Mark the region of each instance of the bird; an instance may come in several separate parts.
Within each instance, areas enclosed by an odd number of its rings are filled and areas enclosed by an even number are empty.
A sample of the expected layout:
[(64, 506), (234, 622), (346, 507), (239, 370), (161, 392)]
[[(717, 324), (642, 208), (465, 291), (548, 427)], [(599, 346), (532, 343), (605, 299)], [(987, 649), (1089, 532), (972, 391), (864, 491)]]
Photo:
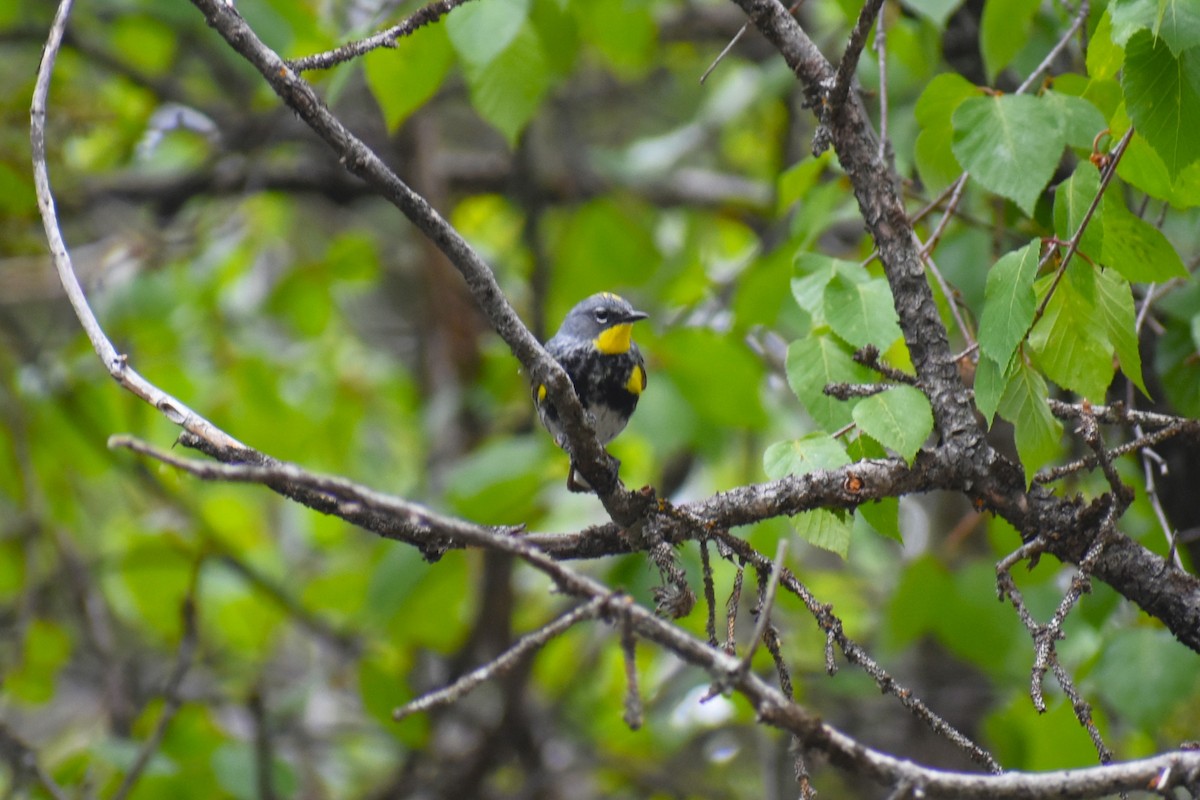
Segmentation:
[[(634, 308), (627, 300), (611, 292), (601, 292), (587, 297), (572, 308), (555, 335), (545, 343), (545, 349), (564, 368), (601, 444), (606, 445), (626, 427), (647, 384), (644, 356), (632, 339), (632, 325), (650, 316)], [(566, 444), (558, 410), (548, 397), (545, 385), (540, 383), (533, 387), (533, 398), (541, 421), (560, 447)], [(577, 473), (572, 459), (567, 481), (568, 489), (575, 492), (591, 491), (591, 487)]]

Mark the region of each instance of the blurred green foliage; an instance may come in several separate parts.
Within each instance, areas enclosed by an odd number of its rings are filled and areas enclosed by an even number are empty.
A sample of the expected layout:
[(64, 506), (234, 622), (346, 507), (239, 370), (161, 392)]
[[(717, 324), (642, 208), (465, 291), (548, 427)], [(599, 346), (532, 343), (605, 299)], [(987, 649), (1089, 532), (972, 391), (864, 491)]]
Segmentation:
[[(652, 314), (636, 333), (649, 362), (649, 387), (629, 428), (612, 446), (630, 486), (652, 484), (683, 498), (895, 452), (910, 460), (933, 428), (926, 401), (912, 388), (843, 403), (823, 394), (825, 383), (877, 380), (850, 356), (870, 342), (897, 368), (912, 368), (881, 273), (836, 157), (807, 155), (813, 125), (792, 76), (759, 41), (735, 49), (700, 88), (698, 78), (742, 22), (732, 5), (661, 0), (477, 0), (390, 48), (312, 78), (337, 112), (435, 203), (489, 261), (520, 312), (547, 335), (581, 296), (616, 289)], [(264, 757), (276, 796), (343, 797), (404, 790), (418, 763), (453, 772), (476, 743), (443, 714), (391, 721), (392, 709), (496, 654), (485, 642), (533, 629), (565, 608), (543, 577), (510, 564), (497, 584), (480, 553), (449, 552), (438, 563), (250, 486), (208, 484), (104, 446), (108, 435), (127, 432), (167, 447), (178, 430), (107, 379), (55, 286), (36, 215), (26, 133), (33, 72), (52, 9), (41, 0), (16, 0), (0, 13), (0, 623), (1, 720), (28, 741), (57, 782), (110, 797), (165, 711), (161, 691), (185, 635), (180, 608), (190, 596), (198, 608), (198, 650), (174, 714), (132, 797), (260, 797)], [(565, 493), (566, 458), (535, 425), (518, 363), (462, 304), (458, 280), (392, 207), (333, 176), (327, 155), (187, 3), (79, 1), (56, 73), (49, 123), (50, 170), (76, 263), (106, 331), (139, 371), (238, 438), (267, 453), (484, 523), (570, 531), (604, 519), (596, 500)], [(981, 18), (982, 63), (966, 65), (942, 52), (959, 1), (886, 3), (890, 142), (914, 212), (969, 168), (975, 181), (934, 254), (953, 296), (934, 283), (955, 348), (968, 346), (949, 309), (959, 302), (983, 350), (975, 385), (983, 406), (1009, 423), (1026, 473), (1075, 454), (1044, 402), (1068, 391), (1103, 402), (1117, 371), (1178, 413), (1199, 417), (1200, 299), (1188, 274), (1200, 251), (1194, 114), (1200, 48), (1134, 13), (1152, 2), (1093, 3), (1087, 52), (1045, 93), (984, 95), (983, 79), (1010, 89), (1042, 59), (1069, 23), (1059, 5), (988, 0)], [(1013, 530), (938, 495), (761, 523), (743, 532), (762, 551), (799, 532), (788, 564), (890, 670), (1016, 770), (1094, 764), (1095, 753), (1062, 695), (1039, 717), (1027, 697), (1033, 646), (1010, 607), (996, 602), (994, 562), (1019, 542)], [(785, 740), (755, 728), (752, 712), (737, 698), (699, 703), (710, 680), (646, 645), (636, 650), (647, 723), (633, 732), (621, 720), (625, 662), (608, 627), (590, 623), (551, 642), (500, 700), (494, 685), (457, 725), (506, 736), (492, 706), (516, 703), (542, 761), (533, 766), (508, 753), (483, 781), (491, 796), (514, 796), (539, 767), (578, 784), (577, 797), (760, 797), (791, 780)], [(1101, 586), (1069, 617), (1061, 650), (1118, 756), (1141, 755), (1199, 735), (1194, 655)], [(419, 6), (239, 0), (238, 11), (285, 58), (306, 55), (387, 26)], [(776, 610), (799, 698), (853, 733), (878, 692), (853, 668), (825, 677), (822, 635), (792, 597)], [(1072, 236), (1099, 182), (1086, 157), (1103, 127), (1112, 141), (1138, 126), (1111, 190), (1063, 281), (1036, 274), (1034, 239)], [(641, 555), (586, 564), (584, 570), (650, 604), (659, 576)], [(805, 28), (829, 53), (842, 45), (858, 3), (805, 4)], [(1124, 467), (1140, 496), (1121, 526), (1157, 553), (1167, 548), (1133, 461)], [(1017, 577), (1038, 619), (1052, 615), (1064, 589), (1057, 563)], [(1170, 287), (1155, 306), (1158, 346), (1142, 362), (1132, 312), (1154, 283)], [(871, 49), (859, 69), (869, 105), (883, 87)], [(718, 607), (728, 598), (735, 568), (714, 556)], [(817, 787), (856, 797), (851, 779), (820, 769)], [(1178, 98), (1163, 106), (1155, 75), (1182, 74)], [(747, 574), (737, 633), (744, 644), (755, 578)], [(923, 668), (930, 653), (961, 677), (948, 683)], [(697, 587), (700, 561), (693, 545), (678, 554)], [(883, 726), (903, 730), (904, 712), (891, 703)], [(0, 784), (15, 790), (23, 776), (0, 764)], [(1068, 488), (1098, 494), (1104, 484), (1082, 476)], [(680, 624), (704, 636), (703, 606)], [(970, 683), (974, 699), (960, 710), (953, 689)]]

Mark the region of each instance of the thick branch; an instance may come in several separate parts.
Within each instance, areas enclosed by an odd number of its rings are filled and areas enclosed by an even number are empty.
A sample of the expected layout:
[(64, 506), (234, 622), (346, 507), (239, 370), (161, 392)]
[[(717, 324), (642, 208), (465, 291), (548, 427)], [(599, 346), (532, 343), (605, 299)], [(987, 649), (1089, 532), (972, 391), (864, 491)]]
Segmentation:
[[(842, 165), (853, 186), (863, 217), (876, 243), (892, 292), (902, 331), (921, 385), (928, 397), (942, 442), (941, 454), (951, 475), (949, 485), (1008, 520), (1027, 539), (1041, 534), (1047, 540), (1047, 550), (1063, 560), (1078, 564), (1097, 534), (1100, 515), (1093, 506), (1054, 496), (1037, 485), (1027, 492), (1020, 470), (989, 447), (975, 418), (973, 402), (958, 373), (945, 331), (924, 274), (911, 227), (895, 187), (894, 178), (881, 158), (866, 112), (856, 94), (849, 93), (844, 104), (826, 109), (821, 116)], [(1162, 618), (1179, 640), (1200, 653), (1200, 581), (1175, 569), (1136, 542), (1120, 535), (1106, 548), (1093, 573), (1152, 615)], [(825, 87), (833, 86), (834, 69), (779, 0), (735, 0), (789, 64), (818, 108), (828, 100)]]
[[(752, 672), (740, 672), (740, 660), (682, 630), (634, 602), (621, 605), (620, 613), (637, 635), (672, 652), (682, 660), (708, 672), (717, 681), (724, 680), (751, 703), (760, 719), (797, 737), (806, 749), (824, 752), (834, 764), (887, 785), (920, 786), (926, 797), (981, 799), (1046, 797), (1085, 798), (1150, 786), (1196, 786), (1200, 778), (1200, 752), (1178, 752), (1143, 760), (1087, 769), (1035, 774), (982, 775), (948, 772), (922, 767), (872, 749), (830, 726)], [(511, 554), (549, 577), (562, 592), (585, 600), (605, 602), (613, 595), (603, 583), (559, 563), (524, 538), (432, 512), (398, 498), (380, 494), (342, 479), (315, 476), (298, 469), (244, 465), (221, 465), (181, 458), (160, 450), (139, 445), (136, 449), (206, 479), (247, 482), (269, 482), (284, 474), (316, 491), (336, 496), (339, 502), (360, 504), (385, 513), (397, 513), (413, 519), (414, 530), (425, 536), (459, 540), (471, 546)], [(113, 443), (129, 447), (129, 440)]]

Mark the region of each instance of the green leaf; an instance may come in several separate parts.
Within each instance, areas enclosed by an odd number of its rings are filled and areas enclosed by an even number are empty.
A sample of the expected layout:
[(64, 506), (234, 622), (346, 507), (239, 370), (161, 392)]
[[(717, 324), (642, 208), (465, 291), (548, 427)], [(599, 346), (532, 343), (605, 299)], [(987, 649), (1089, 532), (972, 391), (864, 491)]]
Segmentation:
[(829, 161), (829, 157), (824, 156), (816, 158), (805, 158), (780, 173), (776, 186), (776, 211), (781, 214), (790, 209), (792, 205), (806, 195), (823, 173)]
[(874, 501), (869, 501), (857, 507), (856, 512), (879, 534), (887, 538), (903, 543), (903, 539), (899, 526), (899, 498), (889, 497)]
[(530, 21), (538, 36), (548, 63), (558, 77), (565, 77), (572, 71), (578, 58), (579, 50), (579, 34), (575, 19), (566, 5), (555, 0), (534, 0), (530, 15)]
[(364, 73), (367, 85), (380, 107), (388, 130), (393, 132), (417, 109), (433, 96), (441, 86), (453, 61), (453, 52), (444, 27), (439, 25), (424, 26), (411, 35), (397, 40), (395, 49), (379, 49), (364, 55)]
[(466, 65), (477, 68), (486, 67), (494, 61), (516, 41), (523, 28), (530, 11), (530, 0), (490, 0), (484, 3), (468, 3), (455, 8), (445, 20), (445, 30), (461, 61)]
[(446, 498), (454, 512), (489, 524), (517, 524), (532, 517), (538, 508), (537, 491), (543, 481), (542, 469), (543, 443), (530, 437), (520, 439), (502, 438), (475, 451), (457, 463), (447, 480)]
[(1128, 112), (1137, 128), (1162, 159), (1169, 173), (1175, 175), (1200, 157), (1200, 76), (1200, 48), (1190, 48), (1177, 57), (1163, 41), (1155, 38), (1147, 31), (1139, 31), (1130, 38), (1127, 46), (1122, 82)]
[[(251, 744), (240, 742), (230, 742), (219, 747), (212, 756), (212, 774), (218, 786), (237, 800), (253, 800), (262, 796), (261, 787), (264, 779), (258, 774), (260, 753)], [(281, 758), (272, 758), (270, 765), (270, 783), (282, 797), (294, 796), (299, 786), (299, 780), (293, 767)]]
[[(1058, 384), (1095, 402), (1102, 402), (1113, 375), (1113, 349), (1098, 313), (1095, 283), (1095, 269), (1078, 259), (1072, 261), (1063, 280), (1059, 281), (1046, 305), (1044, 314), (1030, 333), (1029, 342), (1038, 362), (1047, 376)], [(1054, 276), (1048, 275), (1039, 281), (1038, 292), (1040, 301), (1053, 286)]]
[(1102, 15), (1088, 44), (1086, 65), (1088, 76), (1094, 81), (1101, 81), (1111, 79), (1119, 73), (1124, 61), (1124, 48), (1113, 40), (1113, 30), (1110, 7)]
[(992, 425), (993, 419), (1007, 385), (1006, 370), (1011, 361), (1007, 362), (1004, 367), (999, 366), (995, 361), (986, 355), (982, 355), (977, 363), (974, 384), (975, 403), (978, 410), (985, 418), (989, 427)]
[(6, 693), (27, 703), (43, 703), (53, 698), (58, 673), (69, 657), (72, 647), (70, 636), (62, 627), (55, 623), (35, 618), (27, 627), (22, 645), (22, 661), (17, 669), (6, 672), (4, 682)]
[(937, 630), (941, 619), (947, 611), (945, 599), (951, 596), (954, 590), (951, 575), (944, 565), (926, 553), (901, 568), (898, 584), (887, 603), (886, 620), (880, 627), (880, 634), (885, 640), (889, 648), (900, 649)]
[(790, 284), (792, 295), (798, 305), (812, 316), (814, 323), (825, 324), (825, 288), (834, 277), (844, 272), (847, 280), (864, 279), (863, 270), (855, 265), (819, 254), (806, 252), (800, 254), (796, 259), (795, 267), (796, 275), (792, 279)]
[(574, 208), (556, 233), (554, 245), (556, 250), (555, 290), (548, 313), (551, 319), (560, 320), (579, 299), (595, 292), (638, 285), (646, 280), (650, 271), (646, 265), (661, 263), (662, 257), (654, 239), (654, 210), (632, 202), (620, 202), (613, 196), (603, 196)]
[(1143, 380), (1138, 338), (1135, 327), (1136, 319), (1133, 297), (1129, 282), (1112, 270), (1103, 270), (1095, 275), (1097, 304), (1107, 336), (1114, 346), (1122, 371), (1145, 395), (1150, 396)]
[(1058, 455), (1062, 431), (1061, 424), (1051, 415), (1047, 402), (1048, 395), (1045, 380), (1023, 360), (1018, 359), (1014, 371), (999, 405), (999, 413), (1013, 424), (1017, 450), (1025, 471), (1025, 479), (1027, 488), (1038, 470)]
[(915, 144), (915, 160), (923, 182), (933, 189), (944, 188), (957, 178), (963, 170), (951, 149), (945, 145), (953, 136), (952, 115), (963, 101), (979, 95), (979, 88), (956, 73), (943, 73), (934, 78), (924, 89), (915, 108), (915, 117), (921, 128)]
[(990, 0), (984, 5), (980, 26), (980, 39), (979, 46), (989, 83), (993, 82), (997, 74), (1010, 63), (1023, 47), (1029, 43), (1029, 35), (1034, 15), (1040, 4), (1040, 0)]
[(1187, 208), (1200, 205), (1200, 162), (1194, 162), (1177, 175), (1170, 174), (1161, 158), (1142, 136), (1135, 132), (1118, 166), (1118, 176), (1136, 188), (1155, 198), (1166, 201), (1178, 208)]
[(853, 408), (852, 416), (860, 429), (885, 446), (897, 452), (910, 464), (933, 428), (933, 419), (930, 405), (925, 395), (914, 387), (902, 385), (863, 399)]
[(1094, 103), (1083, 97), (1056, 91), (1046, 91), (1041, 96), (1041, 101), (1050, 107), (1057, 116), (1063, 120), (1066, 144), (1071, 147), (1090, 150), (1097, 135), (1108, 127), (1106, 119)]
[[(1056, 235), (1062, 241), (1069, 241), (1075, 234), (1099, 192), (1099, 175), (1095, 167), (1088, 161), (1081, 161), (1070, 178), (1055, 189), (1054, 225)], [(1101, 259), (1103, 239), (1102, 203), (1093, 214), (1080, 242), (1078, 251), (1094, 261)]]
[(872, 374), (852, 359), (853, 350), (832, 335), (814, 334), (794, 342), (788, 347), (787, 370), (789, 384), (815, 421), (827, 430), (839, 429), (851, 420), (851, 406), (854, 401), (842, 401), (825, 395), (823, 389), (827, 384), (836, 382), (857, 383), (871, 381)]
[(847, 557), (853, 526), (847, 512), (840, 510), (814, 509), (797, 515), (793, 520), (793, 525), (799, 535), (814, 546), (836, 553), (843, 558)]
[(989, 270), (985, 290), (985, 302), (979, 326), (978, 339), (981, 352), (997, 365), (1007, 365), (1032, 324), (1037, 302), (1033, 287), (1038, 265), (1040, 244), (1035, 240), (1022, 249), (1006, 254)]
[[(702, 419), (702, 428), (756, 430), (765, 426), (767, 422), (760, 395), (763, 373), (762, 362), (752, 354), (738, 337), (704, 328), (679, 328), (669, 332), (659, 343), (654, 353), (656, 362), (671, 378)], [(650, 379), (652, 386), (656, 372), (652, 372)]]
[(1183, 647), (1166, 631), (1143, 627), (1114, 632), (1098, 659), (1095, 672), (1087, 679), (1092, 691), (1096, 692), (1134, 724), (1154, 730), (1176, 714), (1184, 713), (1179, 700), (1192, 696), (1197, 689), (1198, 674), (1195, 668), (1195, 654)]
[[(472, 107), (488, 122), (503, 134), (511, 147), (515, 145), (517, 138), (534, 115), (551, 86), (552, 74), (538, 38), (529, 28), (523, 27), (509, 45), (486, 63), (468, 61), (464, 66)], [(459, 8), (487, 8), (491, 3), (476, 3)]]
[(1102, 259), (1104, 264), (1110, 266), (1131, 282), (1160, 282), (1176, 277), (1186, 277), (1188, 273), (1174, 247), (1157, 228), (1129, 212), (1117, 193), (1107, 192), (1103, 201), (1104, 213)]
[(768, 447), (763, 456), (764, 471), (769, 478), (777, 479), (791, 475), (803, 475), (820, 469), (834, 469), (850, 464), (851, 460), (844, 446), (837, 440), (822, 432), (812, 432), (798, 439), (778, 442)]
[(868, 280), (851, 280), (839, 273), (825, 287), (823, 301), (826, 320), (835, 333), (853, 346), (860, 347), (870, 344), (877, 346), (881, 351), (887, 350), (901, 335), (889, 285), (885, 279), (879, 278)]
[(588, 2), (569, 4), (578, 18), (579, 29), (586, 32), (586, 41), (597, 49), (608, 65), (619, 77), (630, 79), (641, 76), (650, 66), (655, 56), (658, 35), (657, 26), (650, 4), (631, 0), (588, 0)]
[(1176, 55), (1200, 41), (1200, 7), (1192, 0), (1113, 0), (1108, 9), (1112, 19), (1112, 37), (1118, 44), (1125, 45), (1132, 35), (1140, 31), (1145, 31), (1156, 37), (1161, 37)]
[(1133, 34), (1139, 31), (1151, 29), (1155, 24), (1157, 0), (1112, 0), (1106, 12), (1111, 21), (1111, 34), (1114, 42), (1123, 48)]
[(1013, 201), (1027, 214), (1032, 214), (1034, 204), (1059, 163), (1065, 141), (1064, 127), (1052, 106), (1028, 95), (1003, 95), (971, 98), (963, 102), (953, 114), (954, 135), (952, 149), (959, 161), (985, 188)]
[(946, 22), (949, 18), (962, 4), (964, 0), (903, 0), (903, 4), (927, 19), (935, 25), (939, 30), (945, 28)]

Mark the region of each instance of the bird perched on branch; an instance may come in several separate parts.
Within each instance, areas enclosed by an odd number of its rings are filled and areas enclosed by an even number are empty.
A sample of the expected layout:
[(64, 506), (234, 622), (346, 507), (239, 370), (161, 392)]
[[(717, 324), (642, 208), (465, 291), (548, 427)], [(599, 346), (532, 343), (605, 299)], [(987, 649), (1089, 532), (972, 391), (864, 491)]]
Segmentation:
[[(547, 352), (565, 369), (601, 443), (606, 445), (624, 429), (635, 408), (647, 382), (643, 356), (632, 339), (632, 324), (648, 317), (618, 295), (606, 292), (592, 295), (573, 306), (557, 332), (545, 345)], [(560, 446), (565, 444), (559, 413), (548, 397), (545, 384), (534, 386), (533, 396), (541, 421)], [(577, 474), (573, 459), (566, 484), (572, 492), (590, 491), (591, 487)]]

